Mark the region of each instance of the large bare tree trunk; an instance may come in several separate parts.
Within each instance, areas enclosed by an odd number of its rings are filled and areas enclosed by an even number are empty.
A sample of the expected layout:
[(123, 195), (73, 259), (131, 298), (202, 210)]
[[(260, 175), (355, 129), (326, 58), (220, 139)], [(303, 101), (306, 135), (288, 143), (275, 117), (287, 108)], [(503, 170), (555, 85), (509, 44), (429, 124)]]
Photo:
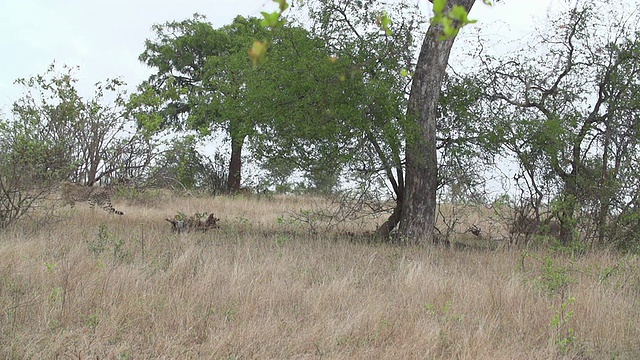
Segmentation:
[[(413, 80), (408, 106), (408, 116), (416, 125), (408, 130), (406, 152), (406, 183), (404, 200), (399, 230), (408, 243), (433, 243), (436, 214), (436, 192), (438, 180), (437, 173), (436, 132), (437, 104), (440, 96), (441, 88), (454, 38), (443, 40), (438, 39), (442, 34), (441, 26), (432, 24), (426, 35), (421, 48)], [(476, 0), (448, 0), (446, 12), (456, 5), (464, 6), (468, 12)]]

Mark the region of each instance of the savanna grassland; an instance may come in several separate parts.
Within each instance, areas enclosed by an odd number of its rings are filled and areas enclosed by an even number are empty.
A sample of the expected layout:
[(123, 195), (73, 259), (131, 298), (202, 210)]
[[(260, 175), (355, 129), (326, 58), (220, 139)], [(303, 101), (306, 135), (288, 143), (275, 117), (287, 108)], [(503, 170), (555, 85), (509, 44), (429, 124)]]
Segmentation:
[[(62, 209), (46, 223), (26, 221), (0, 233), (0, 359), (321, 359), (640, 359), (640, 257), (603, 249), (584, 253), (502, 247), (497, 250), (432, 246), (406, 246), (368, 242), (342, 232), (310, 234), (306, 224), (289, 215), (310, 206), (307, 198), (176, 197), (165, 195), (151, 202), (136, 204), (117, 199), (113, 204), (127, 214), (118, 217), (80, 204), (74, 209)], [(175, 234), (164, 219), (177, 213), (215, 212), (222, 228), (205, 232)], [(374, 228), (375, 220), (363, 227)]]

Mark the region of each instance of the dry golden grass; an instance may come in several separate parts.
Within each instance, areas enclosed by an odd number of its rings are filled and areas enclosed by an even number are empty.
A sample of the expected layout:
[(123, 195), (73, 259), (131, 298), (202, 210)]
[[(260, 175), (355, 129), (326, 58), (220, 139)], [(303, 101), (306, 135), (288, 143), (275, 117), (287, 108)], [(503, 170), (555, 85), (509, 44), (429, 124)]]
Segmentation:
[[(605, 251), (574, 257), (546, 252), (527, 253), (513, 248), (496, 251), (446, 249), (432, 246), (412, 247), (350, 241), (335, 234), (308, 235), (303, 224), (287, 222), (289, 212), (304, 209), (307, 203), (301, 198), (252, 199), (246, 198), (165, 198), (152, 206), (127, 205), (117, 200), (114, 205), (127, 213), (122, 218), (82, 207), (64, 210), (64, 220), (35, 230), (25, 223), (0, 235), (0, 358), (13, 359), (96, 359), (230, 359), (321, 358), (344, 359), (640, 359), (640, 258)], [(223, 228), (205, 233), (175, 234), (164, 219), (177, 213), (215, 212)], [(557, 314), (559, 322), (551, 324)]]

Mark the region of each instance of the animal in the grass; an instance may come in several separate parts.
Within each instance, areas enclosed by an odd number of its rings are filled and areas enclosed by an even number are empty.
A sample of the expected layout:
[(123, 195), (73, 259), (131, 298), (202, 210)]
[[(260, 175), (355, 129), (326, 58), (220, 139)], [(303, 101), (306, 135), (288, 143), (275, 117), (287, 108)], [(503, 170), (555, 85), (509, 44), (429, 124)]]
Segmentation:
[(204, 214), (196, 214), (190, 217), (186, 217), (181, 215), (177, 215), (172, 219), (167, 218), (165, 220), (172, 224), (173, 230), (179, 233), (191, 231), (206, 231), (210, 229), (221, 228), (217, 223), (220, 219), (216, 217), (212, 212), (205, 221), (201, 221)]
[(112, 214), (124, 215), (124, 212), (118, 210), (113, 207), (111, 200), (111, 198), (115, 191), (115, 189), (110, 187), (99, 187), (87, 186), (82, 184), (65, 181), (66, 182), (61, 183), (60, 190), (63, 202), (63, 205), (70, 205), (72, 208), (76, 202), (88, 202), (92, 210), (98, 205), (104, 210)]

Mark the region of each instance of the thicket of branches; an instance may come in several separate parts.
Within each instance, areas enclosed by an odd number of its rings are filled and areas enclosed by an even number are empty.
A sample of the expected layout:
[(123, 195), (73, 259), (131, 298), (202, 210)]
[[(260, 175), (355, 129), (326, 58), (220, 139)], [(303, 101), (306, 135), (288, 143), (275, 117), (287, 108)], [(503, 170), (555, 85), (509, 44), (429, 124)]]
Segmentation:
[(499, 57), (483, 56), (481, 69), (473, 76), (483, 90), (479, 104), (483, 110), (482, 117), (499, 143), (501, 154), (511, 157), (518, 166), (514, 179), (521, 216), (542, 224), (554, 218), (559, 226), (557, 235), (565, 244), (575, 241), (600, 244), (614, 242), (625, 247), (638, 244), (640, 175), (636, 166), (640, 150), (638, 146), (640, 118), (640, 39), (636, 28), (628, 25), (637, 23), (637, 9), (628, 13), (620, 4), (583, 1), (552, 20), (549, 32), (539, 34), (536, 42), (517, 54)]

